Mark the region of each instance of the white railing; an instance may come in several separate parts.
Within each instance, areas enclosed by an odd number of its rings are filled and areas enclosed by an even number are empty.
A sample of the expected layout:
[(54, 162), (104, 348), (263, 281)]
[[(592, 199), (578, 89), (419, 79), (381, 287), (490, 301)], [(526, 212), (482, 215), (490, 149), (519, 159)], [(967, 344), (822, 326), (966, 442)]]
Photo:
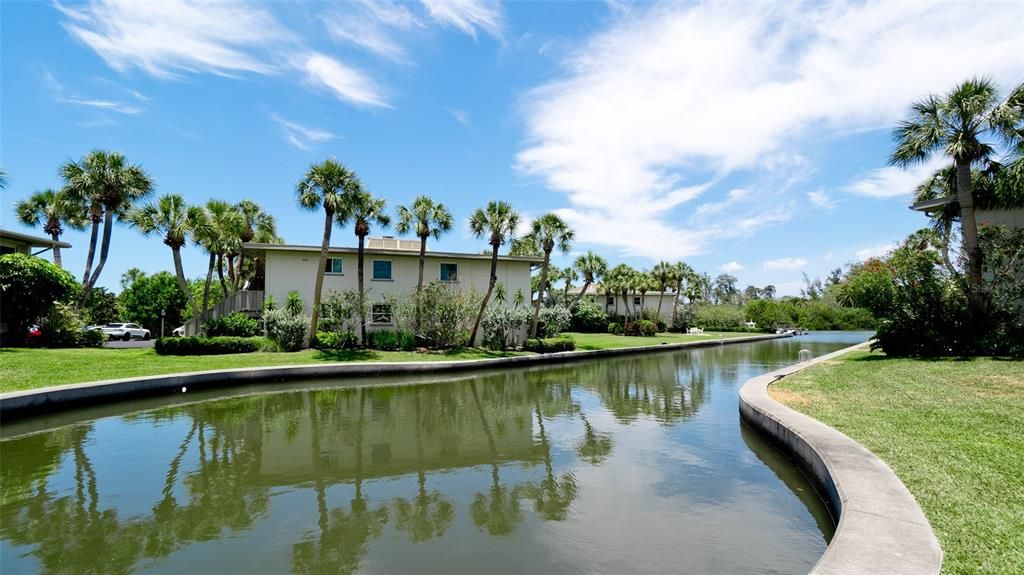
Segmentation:
[[(243, 312), (252, 315), (258, 314), (262, 310), (265, 292), (261, 290), (240, 290), (231, 294), (225, 299), (210, 309), (206, 315), (206, 319), (211, 319), (227, 315), (234, 312)], [(196, 335), (201, 332), (202, 318), (194, 318), (185, 324), (185, 335)]]

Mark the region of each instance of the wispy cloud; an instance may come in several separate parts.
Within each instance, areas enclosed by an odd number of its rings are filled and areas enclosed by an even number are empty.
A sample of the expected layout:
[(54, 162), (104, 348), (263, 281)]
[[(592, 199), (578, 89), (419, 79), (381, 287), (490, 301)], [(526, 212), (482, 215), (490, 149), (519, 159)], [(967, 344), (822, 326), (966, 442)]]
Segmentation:
[(313, 52), (301, 58), (301, 68), (305, 73), (306, 80), (313, 86), (325, 88), (340, 100), (361, 106), (390, 108), (379, 88), (374, 80), (361, 70), (347, 65), (327, 55), (317, 52)]
[(744, 269), (743, 265), (736, 261), (732, 261), (722, 265), (719, 269), (724, 272), (736, 272)]
[(93, 99), (67, 98), (61, 98), (59, 101), (76, 105), (94, 108), (128, 115), (138, 114), (142, 111), (140, 108), (113, 101)]
[(329, 34), (335, 41), (349, 43), (396, 62), (408, 62), (408, 54), (396, 34), (425, 26), (420, 20), (406, 5), (386, 0), (359, 0), (355, 2), (345, 4), (343, 10), (336, 10), (323, 16), (324, 23)]
[(873, 170), (858, 180), (843, 187), (843, 191), (857, 195), (878, 198), (910, 197), (917, 186), (927, 179), (939, 169), (948, 164), (949, 160), (937, 155), (931, 161), (905, 169), (893, 166), (889, 166)]
[(323, 143), (338, 138), (338, 136), (328, 131), (309, 127), (287, 120), (275, 113), (271, 113), (271, 117), (274, 122), (277, 123), (289, 144), (301, 150), (308, 151), (312, 151), (316, 144)]
[(469, 118), (467, 114), (464, 110), (457, 108), (446, 108), (446, 111), (460, 124), (464, 126), (469, 126)]
[(801, 257), (796, 258), (790, 257), (771, 260), (763, 262), (763, 269), (766, 271), (793, 270), (797, 270), (806, 267), (808, 260)]
[(872, 258), (884, 256), (897, 247), (895, 243), (888, 243), (872, 246), (871, 246), (858, 250), (856, 253), (857, 258), (862, 261)]
[(485, 0), (421, 0), (430, 18), (442, 25), (454, 27), (475, 38), (478, 29), (483, 31), (497, 38), (501, 38), (504, 25), (504, 13), (499, 3)]
[(824, 190), (816, 190), (807, 193), (807, 197), (811, 204), (822, 209), (830, 210), (834, 208), (837, 204)]
[[(53, 73), (47, 70), (43, 72), (43, 83), (52, 93), (56, 101), (92, 109), (130, 115), (140, 114), (143, 110), (137, 106), (110, 99), (82, 97), (73, 94), (57, 79)], [(93, 127), (112, 124), (112, 120), (101, 121), (93, 119), (86, 127)]]

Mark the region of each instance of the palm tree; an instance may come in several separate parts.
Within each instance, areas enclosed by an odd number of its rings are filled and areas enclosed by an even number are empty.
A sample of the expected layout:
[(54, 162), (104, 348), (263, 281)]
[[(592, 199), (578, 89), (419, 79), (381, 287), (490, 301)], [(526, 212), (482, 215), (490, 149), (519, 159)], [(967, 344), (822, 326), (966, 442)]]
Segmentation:
[(660, 293), (659, 298), (657, 312), (657, 316), (660, 320), (664, 292), (671, 286), (676, 283), (676, 276), (679, 270), (676, 266), (665, 261), (661, 261), (653, 269), (651, 273), (658, 287)]
[(386, 200), (382, 198), (374, 198), (370, 193), (360, 189), (352, 191), (346, 191), (341, 205), (335, 215), (337, 223), (343, 226), (350, 220), (354, 221), (354, 230), (358, 240), (357, 263), (357, 280), (359, 297), (361, 341), (365, 346), (367, 340), (366, 334), (365, 309), (364, 268), (364, 260), (365, 240), (371, 229), (371, 225), (376, 224), (385, 229), (390, 223), (390, 218), (386, 213)]
[(646, 293), (654, 288), (654, 278), (648, 270), (641, 270), (633, 276), (633, 291), (640, 294), (640, 317), (642, 317), (646, 304)]
[(980, 251), (971, 178), (972, 167), (989, 159), (994, 153), (993, 145), (984, 141), (987, 136), (1015, 145), (1023, 138), (1021, 124), (1024, 120), (1024, 84), (1017, 85), (1005, 102), (999, 102), (997, 87), (993, 81), (983, 78), (972, 78), (955, 87), (944, 96), (931, 95), (912, 104), (910, 118), (901, 122), (892, 135), (896, 147), (889, 159), (890, 164), (903, 167), (927, 161), (935, 152), (940, 151), (952, 159), (956, 172), (956, 193), (959, 203), (962, 240), (967, 257), (968, 296), (973, 315), (980, 316), (984, 309), (984, 297), (981, 290), (982, 274), (982, 255)]
[[(242, 200), (234, 207), (242, 216), (244, 224), (239, 239), (242, 244), (254, 241), (261, 243), (282, 243), (277, 235), (275, 218), (271, 215), (266, 213), (256, 202), (249, 200)], [(244, 250), (239, 249), (237, 267), (231, 272), (233, 277), (233, 290), (237, 291), (242, 281), (244, 272)], [(229, 258), (229, 266), (231, 266), (233, 258)]]
[(418, 278), (416, 290), (416, 305), (415, 332), (419, 334), (421, 322), (421, 295), (424, 278), (425, 254), (427, 241), (429, 237), (439, 240), (442, 235), (450, 231), (454, 224), (452, 215), (444, 204), (433, 200), (427, 196), (417, 196), (410, 206), (401, 206), (397, 207), (398, 221), (395, 229), (401, 234), (412, 232), (420, 239), (420, 246), (418, 268)]
[(675, 281), (675, 295), (673, 302), (672, 320), (674, 325), (679, 299), (682, 294), (683, 282), (687, 282), (688, 300), (692, 301), (693, 298), (689, 295), (693, 290), (697, 283), (695, 270), (684, 262), (678, 262), (674, 265), (675, 269), (674, 275)]
[[(75, 202), (89, 205), (89, 216), (92, 221), (92, 230), (83, 279), (83, 289), (80, 298), (80, 305), (88, 299), (89, 292), (98, 280), (108, 256), (114, 216), (123, 216), (136, 201), (142, 200), (152, 193), (154, 186), (153, 179), (138, 165), (130, 165), (121, 153), (94, 150), (77, 162), (66, 162), (60, 170), (65, 183), (65, 189)], [(98, 265), (92, 270), (99, 228), (101, 220), (103, 224), (103, 235)]]
[[(607, 271), (604, 280), (605, 291), (614, 295), (618, 295), (622, 297), (624, 303), (626, 315), (630, 315), (630, 308), (628, 298), (628, 294), (631, 288), (631, 280), (636, 271), (626, 264), (619, 264)], [(616, 303), (616, 312), (618, 307)]]
[(193, 317), (200, 317), (200, 313), (191, 290), (184, 276), (180, 251), (186, 243), (191, 232), (190, 224), (196, 221), (196, 216), (190, 216), (191, 210), (181, 195), (167, 194), (153, 202), (132, 210), (127, 214), (125, 219), (147, 237), (157, 233), (163, 234), (163, 243), (171, 248), (175, 271), (179, 285), (186, 295), (192, 309)]
[(36, 226), (42, 223), (43, 230), (54, 240), (53, 251), (54, 262), (58, 267), (62, 267), (61, 247), (57, 244), (63, 231), (62, 224), (79, 231), (84, 229), (86, 221), (83, 210), (65, 192), (58, 192), (51, 189), (47, 189), (35, 193), (27, 199), (21, 201), (16, 204), (17, 219), (21, 223), (28, 226)]
[[(564, 255), (569, 253), (576, 233), (560, 217), (553, 213), (547, 213), (531, 221), (530, 235), (543, 254), (543, 260), (541, 270), (541, 296), (548, 283), (548, 276), (551, 253), (556, 248)], [(539, 314), (541, 306), (541, 297), (535, 301), (531, 332), (534, 337), (538, 337)]]
[(571, 266), (566, 267), (561, 269), (556, 279), (564, 280), (563, 299), (564, 304), (568, 306), (568, 300), (569, 290), (574, 282), (579, 280), (579, 275), (575, 268)]
[(592, 251), (585, 252), (585, 254), (578, 256), (573, 265), (579, 272), (583, 278), (584, 282), (580, 292), (575, 299), (573, 304), (577, 303), (584, 295), (591, 285), (604, 276), (607, 271), (607, 263), (603, 258)]
[(333, 159), (328, 159), (320, 163), (312, 165), (297, 186), (297, 199), (301, 208), (311, 211), (317, 211), (322, 207), (325, 216), (322, 242), (316, 276), (310, 328), (310, 337), (315, 337), (318, 323), (324, 273), (335, 214), (346, 201), (342, 198), (347, 194), (360, 190), (361, 186), (357, 174)]
[(500, 247), (507, 242), (514, 240), (515, 232), (519, 222), (520, 215), (511, 205), (503, 201), (492, 201), (484, 208), (479, 208), (469, 217), (469, 228), (477, 239), (487, 235), (491, 253), (491, 261), (489, 283), (480, 307), (471, 332), (469, 343), (473, 345), (484, 313), (497, 280), (497, 260)]
[(7, 175), (6, 170), (0, 168), (0, 189), (5, 189), (7, 185)]

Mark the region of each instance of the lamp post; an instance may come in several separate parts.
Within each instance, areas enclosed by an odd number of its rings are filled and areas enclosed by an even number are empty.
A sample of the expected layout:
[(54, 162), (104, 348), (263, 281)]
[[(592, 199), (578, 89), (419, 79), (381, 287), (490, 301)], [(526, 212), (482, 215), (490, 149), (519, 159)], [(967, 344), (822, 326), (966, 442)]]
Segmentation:
[(161, 327), (160, 332), (160, 337), (165, 337), (165, 328), (164, 324), (165, 320), (165, 309), (160, 309), (159, 314)]

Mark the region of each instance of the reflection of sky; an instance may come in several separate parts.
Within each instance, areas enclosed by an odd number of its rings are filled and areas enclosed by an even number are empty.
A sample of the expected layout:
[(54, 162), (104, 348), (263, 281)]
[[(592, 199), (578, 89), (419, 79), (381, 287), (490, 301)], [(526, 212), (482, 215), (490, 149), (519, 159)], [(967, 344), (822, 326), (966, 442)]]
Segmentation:
[[(444, 536), (414, 544), (394, 526), (393, 514), (378, 538), (368, 541), (359, 567), (363, 573), (556, 571), (571, 572), (806, 572), (826, 546), (813, 516), (792, 490), (748, 448), (739, 431), (736, 389), (748, 378), (793, 361), (801, 348), (818, 355), (858, 340), (845, 334), (836, 341), (815, 341), (813, 337), (758, 344), (709, 348), (643, 358), (635, 377), (652, 390), (681, 386), (687, 405), (700, 379), (704, 397), (695, 412), (667, 422), (641, 412), (626, 422), (616, 416), (599, 391), (601, 382), (588, 381), (571, 389), (575, 411), (543, 418), (554, 475), (572, 474), (579, 489), (564, 521), (546, 521), (533, 511), (533, 501), (521, 498), (522, 522), (508, 537), (494, 538), (474, 525), (469, 509), (476, 493), (488, 494), (492, 481), (491, 465), (442, 469), (426, 474), (426, 491), (442, 493), (456, 512)], [(161, 497), (168, 466), (191, 428), (191, 419), (178, 411), (172, 419), (108, 417), (94, 421), (85, 448), (96, 474), (100, 509), (114, 509), (119, 519), (147, 517)], [(191, 543), (163, 558), (139, 563), (142, 573), (226, 572), (289, 572), (293, 545), (302, 540), (316, 541), (319, 536), (316, 492), (310, 483), (271, 487), (268, 513), (250, 529), (236, 533), (228, 529), (207, 541)], [(414, 498), (418, 489), (416, 473), (364, 481), (361, 489), (371, 509)], [(514, 461), (498, 465), (501, 484), (510, 488), (543, 480), (546, 468), (539, 457), (531, 462)], [(576, 450), (586, 429), (577, 412), (583, 413), (595, 431), (612, 438), (610, 455), (597, 465), (581, 460)], [(30, 548), (15, 548), (5, 540), (0, 548), (4, 573), (38, 571)], [(67, 452), (47, 484), (55, 497), (75, 495), (75, 464)], [(184, 453), (173, 492), (179, 504), (187, 504), (189, 493), (181, 478), (196, 470), (199, 462), (197, 442), (193, 440)], [(356, 489), (351, 483), (327, 484), (325, 494), (328, 508), (348, 511)], [(532, 421), (534, 443), (543, 442), (535, 415)], [(788, 480), (795, 489), (811, 489), (798, 478)], [(760, 353), (770, 346), (777, 354)]]

